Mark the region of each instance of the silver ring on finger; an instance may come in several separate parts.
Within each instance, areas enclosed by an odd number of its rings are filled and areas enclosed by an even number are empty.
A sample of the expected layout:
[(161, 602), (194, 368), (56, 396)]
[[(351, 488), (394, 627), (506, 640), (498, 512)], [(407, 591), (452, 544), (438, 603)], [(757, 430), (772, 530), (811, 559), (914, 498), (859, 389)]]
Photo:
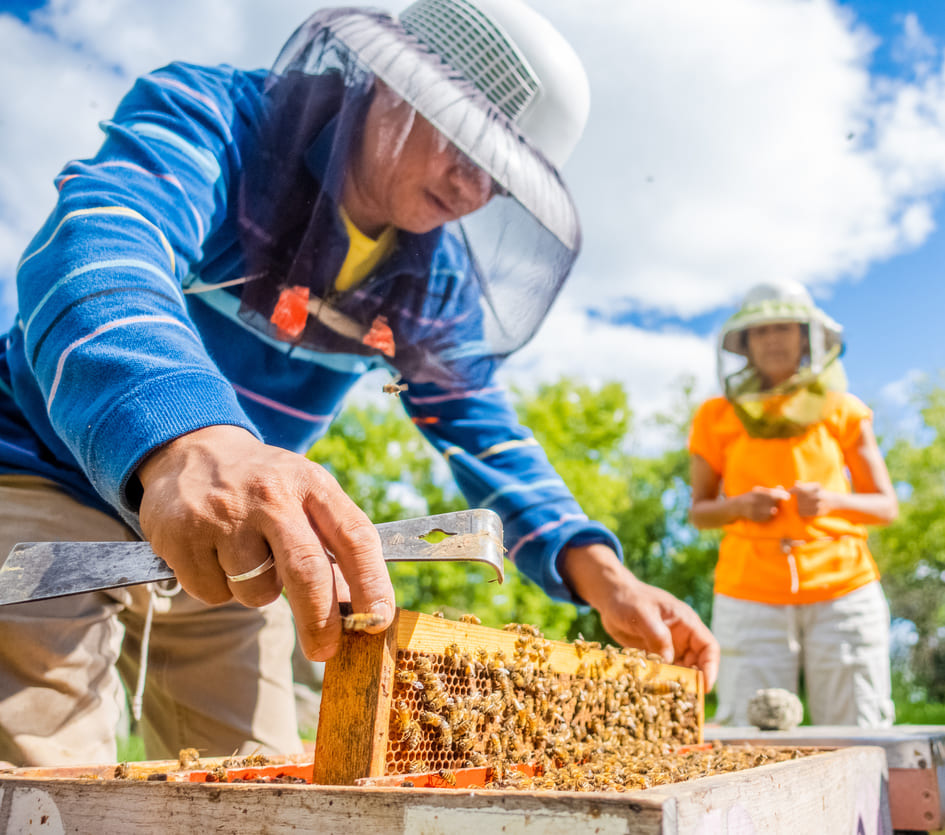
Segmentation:
[(234, 575), (225, 574), (229, 582), (241, 582), (249, 580), (259, 576), (265, 573), (269, 570), (274, 567), (275, 563), (274, 557), (271, 551), (265, 561), (256, 567), (245, 572)]

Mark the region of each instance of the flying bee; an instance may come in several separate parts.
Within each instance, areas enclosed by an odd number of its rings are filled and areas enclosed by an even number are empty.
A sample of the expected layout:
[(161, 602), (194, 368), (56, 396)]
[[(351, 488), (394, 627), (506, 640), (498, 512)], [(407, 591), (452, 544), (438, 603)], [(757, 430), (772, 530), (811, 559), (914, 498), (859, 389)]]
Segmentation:
[(399, 377), (382, 385), (382, 391), (392, 395), (396, 398), (400, 397), (401, 392), (408, 390), (408, 384), (398, 382), (400, 378)]

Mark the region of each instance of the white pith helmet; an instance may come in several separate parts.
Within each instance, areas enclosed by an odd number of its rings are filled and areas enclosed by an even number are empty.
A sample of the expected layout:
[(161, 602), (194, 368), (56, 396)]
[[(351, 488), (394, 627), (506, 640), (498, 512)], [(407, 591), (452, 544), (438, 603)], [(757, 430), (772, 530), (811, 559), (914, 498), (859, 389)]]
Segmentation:
[(719, 375), (724, 387), (724, 352), (747, 357), (747, 348), (743, 333), (750, 327), (766, 324), (796, 322), (807, 326), (809, 339), (809, 358), (811, 370), (817, 373), (822, 369), (827, 354), (833, 349), (843, 350), (843, 329), (840, 325), (816, 305), (807, 289), (800, 282), (789, 280), (758, 283), (747, 292), (738, 311), (727, 320), (720, 331), (718, 346)]
[(555, 167), (560, 168), (570, 155), (582, 135), (589, 114), (590, 92), (587, 77), (581, 61), (571, 46), (544, 17), (520, 0), (417, 0), (398, 16), (403, 27), (435, 52), (484, 92), (491, 102), (506, 114)]

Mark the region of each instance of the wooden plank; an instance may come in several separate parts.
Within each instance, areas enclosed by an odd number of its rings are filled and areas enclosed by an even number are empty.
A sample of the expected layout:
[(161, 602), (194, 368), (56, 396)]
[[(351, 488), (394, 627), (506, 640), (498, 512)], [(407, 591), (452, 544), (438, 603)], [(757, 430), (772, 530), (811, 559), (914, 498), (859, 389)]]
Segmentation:
[(541, 794), (477, 792), (438, 790), (332, 787), (126, 782), (39, 781), (0, 775), (0, 831), (3, 835), (81, 833), (105, 835), (160, 831), (164, 835), (192, 835), (196, 832), (225, 832), (229, 835), (272, 835), (316, 831), (321, 835), (417, 835), (481, 835), (488, 832), (502, 832), (506, 835), (572, 835), (576, 832), (592, 832), (601, 835), (662, 835), (663, 806), (674, 802), (636, 796), (548, 793)]
[(339, 650), (326, 664), (314, 757), (313, 783), (324, 785), (350, 785), (358, 778), (383, 775), (385, 771), (396, 650), (395, 646), (399, 609), (392, 626), (384, 632), (376, 635), (358, 632), (345, 633)]
[(672, 821), (664, 821), (664, 832), (676, 835), (697, 835), (708, 832), (749, 833), (787, 833), (791, 835), (857, 834), (870, 835), (889, 835), (893, 832), (890, 813), (885, 754), (879, 747), (854, 747), (687, 782), (661, 786), (651, 791), (676, 800)]
[(721, 775), (626, 793), (502, 792), (478, 790), (283, 785), (174, 783), (108, 780), (34, 779), (11, 772), (0, 774), (0, 833), (47, 835), (72, 832), (112, 835), (137, 831), (184, 835), (204, 831), (251, 835), (316, 830), (320, 833), (387, 835), (422, 832), (426, 835), (478, 835), (492, 831), (512, 835), (572, 835), (580, 831), (604, 835), (707, 835), (711, 833), (774, 835), (888, 835), (892, 832), (885, 778), (885, 758), (881, 748), (855, 747)]
[[(397, 648), (421, 652), (442, 653), (447, 645), (454, 642), (467, 649), (474, 650), (481, 647), (494, 651), (500, 649), (510, 657), (514, 654), (516, 640), (520, 637), (519, 633), (439, 618), (411, 611), (401, 610), (397, 625)], [(640, 677), (649, 682), (678, 681), (685, 690), (695, 693), (699, 690), (700, 672), (692, 668), (664, 664), (640, 658)], [(583, 661), (603, 661), (606, 657), (604, 650), (589, 650), (582, 655), (577, 652), (573, 644), (549, 640), (550, 649), (549, 664), (556, 673), (575, 674)]]

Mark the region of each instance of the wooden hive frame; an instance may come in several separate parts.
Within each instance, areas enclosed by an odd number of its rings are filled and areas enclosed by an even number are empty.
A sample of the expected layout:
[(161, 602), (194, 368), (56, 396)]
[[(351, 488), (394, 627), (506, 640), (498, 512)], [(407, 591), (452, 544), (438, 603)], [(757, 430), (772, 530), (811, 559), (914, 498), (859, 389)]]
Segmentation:
[[(451, 644), (472, 652), (480, 649), (512, 657), (521, 634), (399, 609), (390, 628), (381, 634), (344, 633), (339, 651), (326, 664), (315, 749), (313, 782), (322, 785), (352, 785), (360, 778), (383, 776), (388, 773), (389, 757), (396, 756), (397, 740), (390, 729), (397, 688), (395, 676), (399, 658), (415, 658), (419, 653), (447, 658)], [(669, 683), (685, 692), (694, 704), (697, 742), (703, 742), (704, 684), (701, 672), (693, 669), (660, 663), (650, 659), (638, 659), (639, 675), (650, 687), (658, 690), (661, 683)], [(556, 674), (568, 676), (580, 675), (589, 663), (599, 662), (606, 667), (614, 663), (603, 649), (583, 649), (568, 643), (548, 641), (548, 669)]]

